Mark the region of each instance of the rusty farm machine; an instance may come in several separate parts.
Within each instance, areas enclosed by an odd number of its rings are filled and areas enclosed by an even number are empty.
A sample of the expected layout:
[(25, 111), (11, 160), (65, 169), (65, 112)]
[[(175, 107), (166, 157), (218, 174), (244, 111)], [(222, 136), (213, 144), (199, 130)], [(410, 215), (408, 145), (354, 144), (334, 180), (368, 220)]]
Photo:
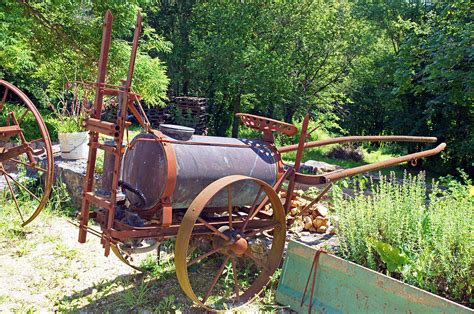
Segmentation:
[[(105, 82), (112, 27), (112, 13), (107, 11), (104, 21), (97, 82), (82, 84), (96, 92), (89, 118), (85, 120), (84, 126), (90, 133), (88, 161), (81, 210), (78, 218), (79, 242), (84, 243), (88, 232), (99, 237), (107, 257), (111, 251), (127, 264), (141, 270), (138, 262), (143, 255), (158, 257), (160, 244), (166, 239), (175, 237), (174, 256), (177, 277), (183, 291), (195, 304), (211, 310), (228, 309), (247, 303), (262, 291), (280, 264), (285, 247), (287, 224), (286, 216), (296, 183), (323, 187), (320, 193), (310, 204), (316, 204), (337, 180), (369, 171), (438, 154), (446, 147), (443, 143), (432, 149), (350, 169), (339, 170), (319, 175), (304, 174), (299, 171), (304, 149), (336, 143), (370, 141), (422, 142), (436, 142), (437, 138), (404, 136), (352, 136), (307, 142), (309, 117), (305, 116), (300, 133), (294, 125), (263, 117), (242, 113), (236, 114), (245, 126), (262, 132), (262, 139), (246, 139), (193, 135), (193, 129), (174, 125), (161, 125), (159, 130), (152, 129), (140, 103), (140, 96), (131, 89), (141, 27), (141, 17), (138, 13), (127, 78), (121, 85), (112, 85)], [(40, 126), (45, 136), (33, 142), (43, 142), (41, 149), (32, 147), (27, 140), (22, 139), (21, 131), (16, 122), (14, 113), (9, 125), (0, 128), (0, 140), (18, 135), (19, 145), (0, 151), (0, 162), (21, 154), (26, 158), (22, 163), (28, 166), (40, 168), (33, 158), (40, 153), (48, 155), (45, 171), (52, 168), (49, 159), (51, 148), (44, 124)], [(118, 106), (116, 120), (109, 122), (102, 119), (105, 98), (116, 97)], [(297, 144), (281, 147), (274, 146), (274, 133), (300, 137)], [(104, 150), (103, 177), (99, 187), (94, 184), (98, 150)], [(128, 131), (130, 114), (138, 121), (143, 131), (129, 142)], [(297, 151), (294, 165), (284, 165), (281, 154)], [(261, 241), (266, 248), (264, 253), (257, 253), (254, 248)], [(45, 197), (49, 191), (52, 179), (47, 175)], [(287, 193), (284, 202), (277, 193), (284, 189)], [(90, 220), (96, 221), (98, 227), (88, 225)]]

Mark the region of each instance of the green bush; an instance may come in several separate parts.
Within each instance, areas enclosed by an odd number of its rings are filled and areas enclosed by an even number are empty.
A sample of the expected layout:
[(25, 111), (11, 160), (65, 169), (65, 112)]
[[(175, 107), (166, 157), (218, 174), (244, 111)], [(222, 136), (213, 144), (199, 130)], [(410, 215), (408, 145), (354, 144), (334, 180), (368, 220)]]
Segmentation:
[(81, 124), (82, 124), (82, 118), (78, 117), (70, 116), (65, 116), (58, 120), (58, 122), (55, 127), (58, 134), (59, 133), (71, 133), (80, 132), (84, 131), (84, 130)]
[(358, 190), (353, 198), (345, 198), (337, 186), (334, 192), (334, 210), (339, 217), (338, 228), (342, 257), (375, 270), (383, 272), (396, 278), (455, 301), (472, 306), (472, 270), (474, 266), (472, 254), (474, 248), (472, 238), (474, 199), (469, 193), (470, 182), (463, 173), (465, 184), (450, 180), (445, 190), (440, 189), (437, 183), (433, 183), (430, 189), (425, 182), (424, 173), (417, 176), (405, 175), (402, 182), (397, 181), (393, 174), (389, 177), (381, 177), (379, 184), (372, 184), (371, 191), (367, 197), (362, 190)]

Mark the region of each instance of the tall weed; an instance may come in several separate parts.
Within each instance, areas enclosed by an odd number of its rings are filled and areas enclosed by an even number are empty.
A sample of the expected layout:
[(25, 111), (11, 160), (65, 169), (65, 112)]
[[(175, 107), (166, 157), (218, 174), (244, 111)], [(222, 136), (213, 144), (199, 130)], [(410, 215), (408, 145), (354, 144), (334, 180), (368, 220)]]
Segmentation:
[(470, 180), (464, 175), (464, 184), (451, 179), (442, 184), (448, 187), (443, 191), (435, 181), (429, 189), (426, 184), (424, 174), (413, 176), (405, 174), (400, 183), (392, 173), (389, 177), (381, 176), (381, 180), (376, 184), (372, 183), (369, 191), (357, 189), (354, 197), (344, 197), (340, 188), (336, 187), (333, 196), (333, 204), (336, 213), (339, 217), (338, 228), (342, 257), (357, 263), (382, 272), (406, 282), (450, 299), (472, 306), (473, 281), (472, 270), (474, 266), (472, 255), (473, 249), (472, 227), (474, 223), (474, 197), (469, 195)]

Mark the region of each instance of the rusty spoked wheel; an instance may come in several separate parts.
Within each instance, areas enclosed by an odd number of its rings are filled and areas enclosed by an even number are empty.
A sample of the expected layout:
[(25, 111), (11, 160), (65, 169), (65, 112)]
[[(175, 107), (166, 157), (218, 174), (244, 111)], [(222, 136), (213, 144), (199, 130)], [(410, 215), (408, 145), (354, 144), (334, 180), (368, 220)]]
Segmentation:
[[(259, 294), (269, 281), (271, 276), (280, 265), (285, 243), (286, 231), (285, 213), (280, 200), (271, 186), (260, 180), (246, 176), (234, 175), (217, 180), (205, 188), (193, 201), (186, 212), (177, 234), (175, 253), (176, 272), (181, 287), (188, 297), (201, 306), (214, 311), (236, 308), (247, 303)], [(206, 248), (195, 249), (190, 245), (192, 236), (210, 234), (212, 238), (211, 244)], [(239, 194), (244, 189), (252, 189), (255, 193), (254, 201), (250, 204), (239, 204), (243, 201)], [(263, 231), (273, 231), (273, 239), (263, 236)], [(272, 204), (273, 212), (264, 211), (266, 203)], [(225, 209), (217, 211), (211, 207), (223, 204)]]
[(3, 196), (3, 202), (11, 202), (15, 212), (21, 220), (22, 227), (26, 225), (36, 218), (47, 203), (52, 188), (53, 174), (53, 153), (49, 134), (45, 124), (39, 112), (30, 99), (20, 90), (9, 82), (0, 79), (0, 192)]

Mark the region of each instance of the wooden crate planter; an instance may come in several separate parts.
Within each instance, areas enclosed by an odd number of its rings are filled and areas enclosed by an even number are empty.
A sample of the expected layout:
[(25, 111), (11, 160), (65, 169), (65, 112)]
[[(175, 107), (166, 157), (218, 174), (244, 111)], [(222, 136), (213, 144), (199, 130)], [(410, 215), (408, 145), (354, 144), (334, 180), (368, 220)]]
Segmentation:
[[(314, 290), (312, 312), (317, 313), (474, 313), (471, 309), (428, 292), (330, 254), (321, 254), (317, 269), (316, 282)], [(296, 241), (290, 241), (281, 279), (276, 294), (277, 303), (290, 306), (292, 310), (303, 313), (307, 313), (309, 308), (309, 296), (311, 289), (311, 279), (303, 306), (300, 305), (316, 249)]]

